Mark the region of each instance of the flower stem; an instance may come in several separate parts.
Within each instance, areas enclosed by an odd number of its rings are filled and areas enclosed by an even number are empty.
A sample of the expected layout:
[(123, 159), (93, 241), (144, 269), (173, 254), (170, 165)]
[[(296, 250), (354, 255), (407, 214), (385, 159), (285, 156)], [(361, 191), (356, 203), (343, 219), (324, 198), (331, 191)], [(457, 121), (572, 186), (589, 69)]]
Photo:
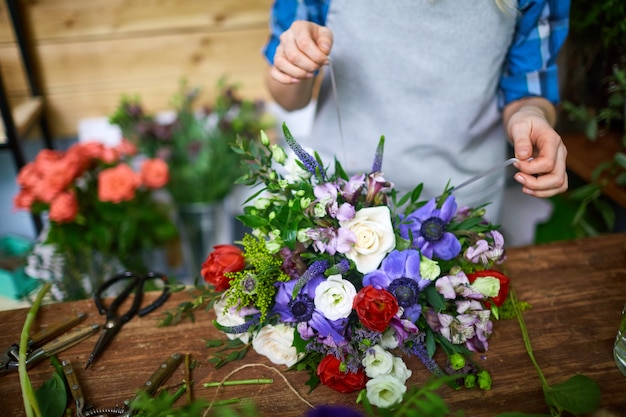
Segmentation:
[(25, 410), (27, 417), (31, 417), (35, 415), (39, 417), (42, 416), (38, 403), (33, 391), (31, 383), (26, 370), (27, 349), (30, 329), (39, 309), (44, 296), (51, 287), (51, 283), (46, 283), (39, 291), (36, 298), (27, 315), (21, 334), (19, 348), (18, 370)]
[(530, 358), (542, 382), (544, 389), (550, 386), (549, 385), (536, 360), (534, 356), (528, 333), (527, 328), (520, 309), (518, 300), (514, 291), (512, 289), (509, 294), (512, 303), (513, 309), (519, 323), (525, 347)]
[(236, 380), (232, 381), (216, 382), (205, 383), (202, 385), (206, 388), (224, 386), (243, 385), (252, 385), (265, 384), (269, 384), (273, 383), (273, 379), (249, 379), (245, 380)]

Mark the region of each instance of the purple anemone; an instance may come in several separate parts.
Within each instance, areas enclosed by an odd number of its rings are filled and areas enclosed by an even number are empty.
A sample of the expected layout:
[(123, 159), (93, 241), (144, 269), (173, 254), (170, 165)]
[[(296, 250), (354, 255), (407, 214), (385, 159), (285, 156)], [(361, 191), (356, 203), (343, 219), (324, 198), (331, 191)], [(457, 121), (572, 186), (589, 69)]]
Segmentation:
[(454, 196), (449, 196), (444, 202), (441, 208), (437, 208), (436, 200), (433, 199), (404, 218), (399, 226), (401, 236), (407, 239), (412, 238), (414, 243), (423, 255), (429, 258), (437, 257), (443, 260), (450, 260), (457, 256), (461, 250), (461, 245), (457, 238), (451, 233), (446, 230), (446, 227), (456, 213), (457, 205)]
[(327, 343), (329, 338), (338, 346), (346, 342), (343, 332), (345, 327), (346, 321), (345, 319), (330, 321), (319, 311), (315, 307), (314, 301), (316, 288), (325, 278), (323, 274), (318, 274), (310, 279), (300, 290), (294, 298), (293, 293), (298, 279), (279, 283), (273, 312), (279, 314), (283, 322), (298, 324), (305, 323), (306, 326), (298, 326), (298, 330), (304, 339), (308, 339), (311, 335), (308, 330), (313, 329), (316, 334)]
[(421, 291), (432, 282), (421, 277), (420, 272), (420, 254), (417, 250), (411, 249), (401, 251), (393, 250), (382, 262), (380, 268), (365, 275), (362, 282), (364, 286), (372, 285), (376, 288), (382, 288), (392, 293), (397, 300), (399, 305), (404, 309), (403, 317), (415, 322), (421, 314), (421, 306), (419, 303), (419, 296)]

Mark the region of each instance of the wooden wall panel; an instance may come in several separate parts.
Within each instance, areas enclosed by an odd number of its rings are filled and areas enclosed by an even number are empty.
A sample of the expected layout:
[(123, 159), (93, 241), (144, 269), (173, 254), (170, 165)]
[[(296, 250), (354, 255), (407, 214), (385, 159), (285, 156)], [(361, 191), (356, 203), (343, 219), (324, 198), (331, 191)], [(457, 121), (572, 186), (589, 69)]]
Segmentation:
[[(32, 0), (25, 3), (34, 38), (34, 49), (39, 62), (51, 128), (55, 137), (68, 137), (76, 135), (79, 119), (106, 116), (113, 112), (123, 94), (138, 94), (149, 111), (158, 111), (168, 108), (171, 97), (177, 91), (180, 80), (186, 78), (190, 85), (201, 87), (205, 93), (198, 102), (205, 103), (213, 99), (215, 85), (220, 77), (224, 76), (241, 86), (240, 92), (249, 99), (268, 99), (263, 82), (266, 63), (260, 52), (268, 36), (268, 18), (271, 0), (88, 0)], [(27, 89), (16, 46), (9, 33), (3, 29), (0, 33), (0, 64), (7, 88), (13, 98), (25, 96)], [(6, 16), (0, 8), (0, 21)]]
[(267, 0), (87, 0), (40, 0), (31, 2), (32, 20), (38, 23), (33, 28), (36, 38), (41, 42), (51, 40), (73, 40), (85, 37), (105, 37), (120, 36), (127, 37), (148, 32), (208, 31), (240, 29), (246, 27), (266, 27), (271, 1)]

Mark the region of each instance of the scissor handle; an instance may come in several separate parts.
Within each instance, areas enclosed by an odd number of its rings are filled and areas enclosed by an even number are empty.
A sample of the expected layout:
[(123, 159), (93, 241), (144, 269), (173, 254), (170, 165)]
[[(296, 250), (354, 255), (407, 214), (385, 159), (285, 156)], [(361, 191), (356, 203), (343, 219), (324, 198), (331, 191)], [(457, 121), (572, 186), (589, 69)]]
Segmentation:
[[(153, 311), (162, 305), (168, 298), (170, 293), (169, 289), (167, 276), (157, 272), (150, 272), (145, 275), (127, 271), (118, 274), (108, 280), (101, 286), (97, 290), (94, 295), (94, 300), (100, 314), (105, 315), (109, 318), (116, 315), (117, 310), (127, 298), (131, 292), (135, 292), (134, 299), (129, 310), (124, 314), (120, 316), (121, 323), (126, 323), (133, 317), (137, 315), (141, 317)], [(160, 279), (165, 283), (161, 296), (151, 304), (143, 308), (140, 308), (143, 300), (144, 288), (146, 282), (153, 279)], [(112, 302), (108, 307), (104, 305), (102, 294), (110, 287), (114, 284), (124, 280), (130, 280), (130, 282)]]

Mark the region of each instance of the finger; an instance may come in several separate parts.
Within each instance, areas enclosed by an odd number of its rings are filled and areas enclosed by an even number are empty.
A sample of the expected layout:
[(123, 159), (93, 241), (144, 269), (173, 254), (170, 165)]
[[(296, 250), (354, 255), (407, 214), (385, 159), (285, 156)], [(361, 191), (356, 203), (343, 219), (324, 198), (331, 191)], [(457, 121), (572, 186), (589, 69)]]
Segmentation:
[(515, 176), (515, 180), (522, 184), (524, 193), (538, 197), (548, 197), (566, 191), (568, 187), (568, 180), (566, 168), (566, 159), (567, 151), (564, 146), (560, 146), (557, 151), (556, 160), (554, 164), (554, 168), (550, 171), (542, 174), (530, 175), (523, 172), (518, 172)]

